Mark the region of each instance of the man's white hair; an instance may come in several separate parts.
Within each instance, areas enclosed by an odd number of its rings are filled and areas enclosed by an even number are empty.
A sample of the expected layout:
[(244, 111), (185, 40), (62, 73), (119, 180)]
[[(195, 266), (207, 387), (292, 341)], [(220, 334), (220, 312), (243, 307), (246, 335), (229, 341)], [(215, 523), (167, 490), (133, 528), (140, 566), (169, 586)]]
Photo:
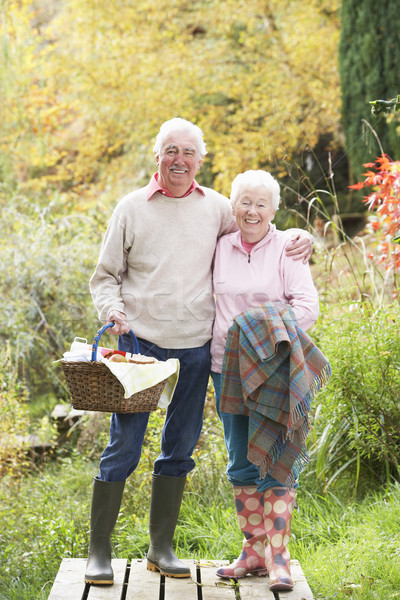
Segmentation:
[(182, 118), (175, 117), (163, 123), (160, 128), (159, 133), (157, 134), (155, 143), (153, 148), (153, 152), (156, 157), (159, 156), (165, 139), (172, 133), (179, 131), (183, 131), (189, 133), (195, 137), (197, 141), (197, 149), (200, 156), (202, 158), (207, 154), (206, 145), (203, 139), (203, 131), (195, 124)]
[(270, 193), (271, 197), (271, 203), (274, 210), (278, 209), (280, 201), (280, 186), (277, 180), (268, 172), (261, 170), (249, 170), (242, 173), (238, 174), (232, 182), (230, 199), (233, 206), (235, 205), (239, 197), (244, 193), (258, 187), (264, 187), (266, 191)]

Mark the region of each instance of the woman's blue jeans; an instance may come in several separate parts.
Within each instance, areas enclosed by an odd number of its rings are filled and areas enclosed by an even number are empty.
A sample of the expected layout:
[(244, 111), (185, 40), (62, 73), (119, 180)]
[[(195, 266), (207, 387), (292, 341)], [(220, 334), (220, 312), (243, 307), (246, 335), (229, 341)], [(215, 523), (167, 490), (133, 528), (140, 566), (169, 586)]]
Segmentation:
[[(175, 477), (183, 477), (194, 468), (195, 462), (192, 458), (192, 454), (201, 432), (204, 406), (210, 369), (210, 359), (209, 342), (201, 347), (185, 349), (163, 349), (145, 340), (138, 338), (140, 354), (153, 356), (157, 359), (164, 361), (170, 358), (177, 358), (180, 362), (180, 376), (172, 399), (167, 409), (161, 436), (161, 452), (154, 464), (154, 474)], [(123, 481), (135, 470), (139, 462), (144, 438), (149, 418), (149, 412), (129, 414), (119, 414), (113, 413), (111, 418), (109, 442), (100, 459), (99, 479), (110, 482)], [(125, 334), (119, 337), (118, 348), (124, 351), (133, 352), (131, 335)]]
[(229, 482), (234, 486), (238, 486), (243, 487), (257, 485), (257, 491), (262, 492), (269, 488), (278, 486), (287, 487), (268, 474), (261, 480), (258, 468), (247, 459), (248, 441), (248, 432), (249, 416), (226, 413), (220, 411), (221, 393), (221, 373), (211, 372), (214, 386), (216, 402), (216, 409), (223, 425), (225, 442), (228, 454), (228, 466), (226, 471)]

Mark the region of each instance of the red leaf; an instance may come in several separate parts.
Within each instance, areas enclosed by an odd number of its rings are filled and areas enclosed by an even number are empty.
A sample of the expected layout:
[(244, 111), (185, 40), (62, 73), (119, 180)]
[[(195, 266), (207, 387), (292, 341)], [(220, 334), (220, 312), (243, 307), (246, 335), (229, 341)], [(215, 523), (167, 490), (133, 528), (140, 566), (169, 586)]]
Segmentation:
[(358, 190), (363, 188), (364, 186), (364, 182), (358, 182), (358, 183), (351, 185), (347, 186), (351, 189)]

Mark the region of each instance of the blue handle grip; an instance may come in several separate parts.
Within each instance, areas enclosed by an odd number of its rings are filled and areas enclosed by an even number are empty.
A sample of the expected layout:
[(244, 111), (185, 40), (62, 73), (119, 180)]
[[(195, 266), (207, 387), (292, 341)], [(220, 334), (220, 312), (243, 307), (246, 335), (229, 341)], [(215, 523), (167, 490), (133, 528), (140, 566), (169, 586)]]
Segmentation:
[[(103, 333), (109, 328), (114, 327), (115, 323), (110, 323), (105, 325), (97, 332), (95, 337), (93, 341), (92, 350), (91, 360), (96, 362), (97, 358), (97, 351), (100, 338)], [(139, 353), (139, 346), (138, 341), (133, 331), (130, 329), (130, 335), (131, 335), (134, 347), (134, 353), (137, 354)]]

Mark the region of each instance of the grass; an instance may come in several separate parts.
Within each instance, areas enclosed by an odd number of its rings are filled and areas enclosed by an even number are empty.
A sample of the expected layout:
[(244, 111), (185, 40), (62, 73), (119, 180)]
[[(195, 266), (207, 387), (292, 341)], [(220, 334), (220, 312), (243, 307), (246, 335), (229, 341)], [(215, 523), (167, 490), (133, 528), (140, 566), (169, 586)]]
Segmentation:
[[(354, 470), (342, 470), (347, 458), (356, 456), (346, 435), (336, 443), (336, 436), (347, 432), (343, 427), (337, 428), (331, 414), (339, 403), (334, 394), (324, 400), (320, 397), (323, 410), (332, 409), (323, 422), (333, 423), (332, 439), (319, 427), (320, 416), (315, 420), (310, 441), (326, 442), (323, 448), (319, 446), (300, 482), (298, 497), (299, 510), (294, 513), (290, 548), (292, 557), (299, 560), (316, 600), (343, 600), (347, 599), (386, 600), (400, 597), (400, 488), (399, 484), (371, 486), (372, 478), (363, 470), (363, 485), (358, 485)], [(107, 440), (108, 416), (98, 415), (98, 419), (81, 423), (86, 426), (77, 440), (75, 432), (68, 448), (48, 462), (34, 468), (20, 477), (5, 476), (0, 482), (0, 600), (46, 600), (63, 557), (83, 558), (87, 556), (92, 479), (97, 473), (99, 455)], [(177, 553), (181, 558), (213, 559), (235, 559), (240, 550), (242, 535), (237, 524), (231, 489), (225, 477), (226, 456), (221, 425), (214, 414), (211, 389), (202, 434), (195, 452), (197, 466), (189, 476), (175, 537)], [(155, 412), (151, 416), (139, 468), (127, 481), (120, 515), (113, 538), (114, 553), (117, 557), (130, 559), (144, 557), (148, 547), (148, 514), (152, 465), (159, 451), (159, 435), (163, 413)], [(343, 335), (331, 335), (348, 358), (356, 359), (354, 348), (344, 349)], [(371, 318), (357, 310), (357, 319), (360, 331)], [(324, 472), (339, 485), (323, 485), (320, 480)], [(380, 378), (377, 359), (373, 364), (375, 376)], [(371, 469), (375, 468), (370, 456), (364, 460)], [(334, 357), (340, 353), (333, 347), (328, 354)], [(356, 287), (355, 297), (346, 300), (354, 302), (361, 291)], [(345, 370), (343, 377), (348, 384), (349, 374)], [(339, 380), (333, 392), (341, 389)], [(329, 294), (330, 281), (324, 293)], [(336, 304), (342, 312), (344, 304)], [(359, 487), (364, 495), (360, 500)]]
[(400, 488), (398, 484), (371, 492), (361, 503), (352, 502), (344, 503), (332, 495), (314, 498), (308, 491), (300, 495), (299, 505), (300, 509), (294, 520), (293, 532), (295, 540), (292, 544), (292, 555), (299, 560), (316, 597), (324, 600), (343, 599), (347, 597), (369, 599), (400, 598)]
[[(346, 599), (386, 600), (400, 597), (400, 485), (373, 490), (362, 502), (337, 497), (331, 493), (320, 496), (300, 484), (298, 498), (299, 510), (294, 513), (290, 550), (293, 557), (299, 560), (316, 600)], [(70, 455), (59, 458), (18, 480), (3, 479), (0, 483), (0, 600), (43, 600), (47, 598), (62, 557), (86, 557), (87, 551), (92, 477), (97, 473), (97, 460), (90, 461), (74, 450)], [(189, 477), (175, 537), (178, 555), (183, 558), (231, 559), (237, 557), (242, 541), (242, 535), (237, 525), (230, 487), (224, 475), (224, 452), (219, 441), (212, 462), (204, 458), (209, 444), (203, 443), (203, 459)], [(150, 491), (151, 469), (130, 477), (127, 483), (121, 512), (114, 535), (114, 553), (121, 558), (138, 558), (145, 555), (148, 545), (148, 508)], [(220, 425), (215, 422), (215, 433)]]

